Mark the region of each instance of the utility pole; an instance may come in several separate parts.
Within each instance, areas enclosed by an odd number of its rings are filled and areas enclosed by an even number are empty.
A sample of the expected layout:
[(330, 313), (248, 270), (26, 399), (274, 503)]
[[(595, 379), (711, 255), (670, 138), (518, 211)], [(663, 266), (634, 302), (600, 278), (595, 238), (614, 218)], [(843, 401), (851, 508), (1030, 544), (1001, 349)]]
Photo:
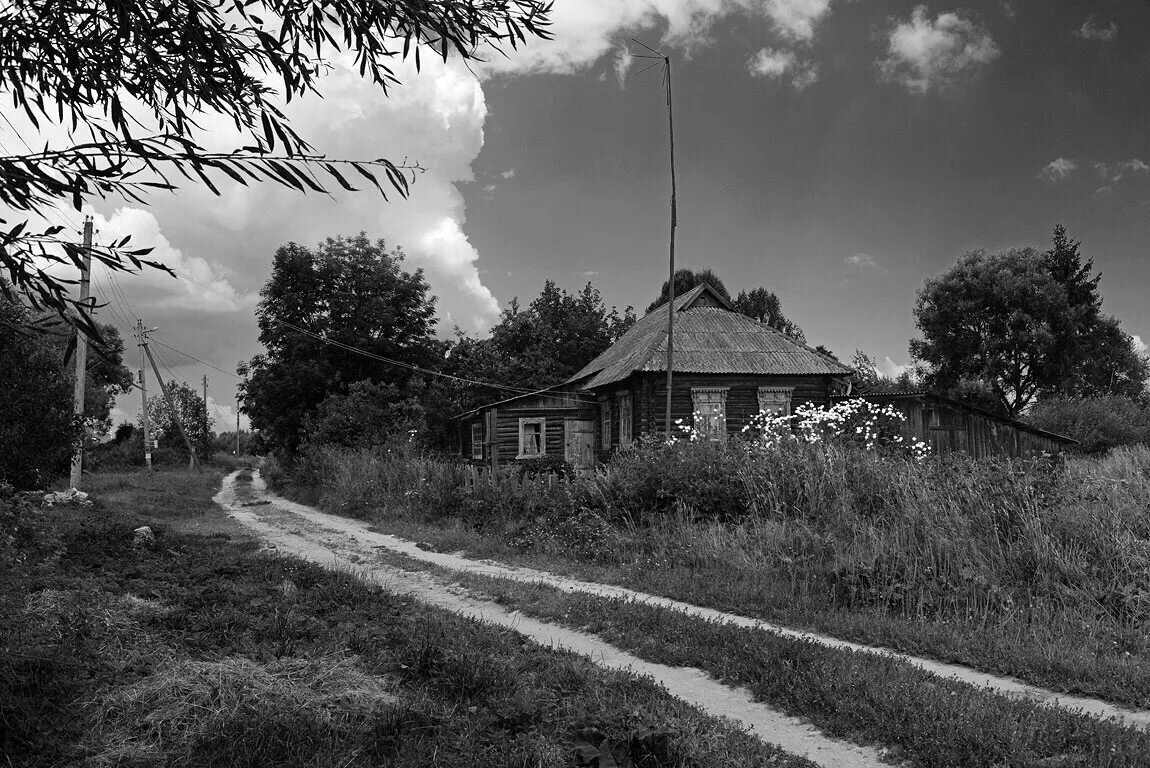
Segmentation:
[(137, 319), (136, 335), (139, 340), (140, 356), (139, 382), (141, 391), (142, 405), (141, 415), (146, 469), (152, 471), (152, 449), (147, 408), (147, 396), (145, 366), (146, 333), (141, 319)]
[(675, 296), (675, 254), (677, 219), (677, 203), (673, 122), (671, 62), (669, 57), (632, 37), (633, 41), (647, 50), (649, 54), (636, 54), (636, 58), (653, 59), (653, 63), (639, 72), (661, 65), (668, 113), (670, 161), (670, 179), (671, 183), (670, 208), (669, 268), (667, 311), (667, 330), (665, 421), (665, 433), (669, 440), (672, 435), (672, 389), (673, 383)]
[[(85, 410), (86, 376), (86, 366), (88, 346), (86, 334), (77, 327), (76, 334), (76, 369), (74, 389), (74, 414), (82, 418)], [(93, 233), (93, 222), (91, 217), (85, 217), (83, 228), (83, 258), (80, 285), (80, 304), (91, 311), (88, 305), (90, 292), (91, 252)], [(83, 463), (83, 439), (73, 457), (70, 474), (70, 486), (76, 489), (80, 489)], [(85, 440), (87, 435), (85, 430)]]
[(237, 394), (236, 403), (236, 419), (235, 448), (235, 454), (238, 458), (240, 454), (240, 414), (241, 398), (238, 392)]
[(205, 373), (203, 377), (203, 403), (204, 407), (203, 418), (203, 441), (206, 446), (208, 440), (208, 403), (207, 394), (208, 378)]
[(194, 447), (188, 436), (181, 419), (168, 390), (147, 345), (145, 336), (144, 351), (160, 386), (164, 398), (172, 415), (175, 424), (189, 451), (189, 468), (195, 468), (202, 473), (202, 469), (198, 463)]
[(666, 92), (666, 98), (668, 110), (671, 184), (670, 211), (669, 276), (667, 332), (666, 379), (666, 396), (665, 409), (666, 433), (669, 438), (672, 434), (672, 398), (674, 337), (675, 263), (675, 239), (677, 223), (677, 210), (672, 99), (671, 64), (669, 57), (664, 57)]

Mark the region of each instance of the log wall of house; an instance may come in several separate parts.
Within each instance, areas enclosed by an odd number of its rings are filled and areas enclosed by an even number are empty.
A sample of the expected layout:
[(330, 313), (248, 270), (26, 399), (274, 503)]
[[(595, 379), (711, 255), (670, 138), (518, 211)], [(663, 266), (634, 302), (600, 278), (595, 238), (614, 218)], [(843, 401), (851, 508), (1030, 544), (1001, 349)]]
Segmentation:
[(517, 407), (503, 407), (498, 410), (495, 442), (498, 452), (498, 463), (501, 465), (517, 461), (519, 447), (519, 418), (545, 418), (545, 454), (551, 456), (564, 457), (565, 419), (596, 420), (599, 414), (593, 402), (586, 402), (576, 407), (552, 408), (544, 407)]
[[(672, 406), (672, 421), (682, 419), (684, 425), (689, 425), (694, 409), (691, 391), (692, 387), (727, 387), (726, 414), (728, 435), (738, 434), (754, 415), (759, 412), (758, 387), (793, 387), (791, 411), (808, 402), (823, 406), (829, 401), (832, 385), (832, 376), (791, 376), (699, 374), (676, 374), (673, 379)], [(666, 384), (665, 373), (645, 373), (638, 375), (642, 380), (638, 387), (637, 420), (645, 434), (660, 434), (664, 433)]]

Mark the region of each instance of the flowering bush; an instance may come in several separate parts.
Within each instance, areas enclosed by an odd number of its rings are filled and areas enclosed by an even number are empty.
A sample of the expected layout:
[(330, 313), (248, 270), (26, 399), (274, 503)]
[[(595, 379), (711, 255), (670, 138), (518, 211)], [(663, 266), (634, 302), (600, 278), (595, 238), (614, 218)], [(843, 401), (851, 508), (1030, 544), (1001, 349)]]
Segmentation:
[(869, 451), (892, 450), (920, 459), (929, 454), (930, 448), (925, 442), (902, 435), (902, 425), (906, 417), (891, 405), (879, 405), (860, 398), (856, 398), (825, 407), (807, 403), (799, 407), (793, 415), (773, 415), (762, 412), (754, 416), (743, 431), (754, 447), (770, 449), (791, 441), (813, 444), (832, 441), (858, 445)]

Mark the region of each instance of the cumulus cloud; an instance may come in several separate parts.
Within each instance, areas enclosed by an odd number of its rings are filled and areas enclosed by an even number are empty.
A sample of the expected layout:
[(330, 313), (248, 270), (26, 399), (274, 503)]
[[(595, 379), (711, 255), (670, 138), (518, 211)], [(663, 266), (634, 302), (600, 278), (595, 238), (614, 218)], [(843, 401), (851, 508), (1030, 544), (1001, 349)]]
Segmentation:
[(850, 266), (862, 269), (867, 268), (873, 269), (880, 267), (876, 258), (870, 254), (862, 252), (858, 252), (845, 258), (844, 262)]
[(778, 36), (793, 42), (809, 42), (815, 36), (819, 24), (831, 13), (834, 0), (580, 0), (555, 4), (552, 15), (554, 39), (547, 41), (533, 41), (509, 57), (493, 56), (479, 68), (480, 74), (545, 72), (552, 73), (572, 73), (598, 61), (615, 48), (620, 33), (664, 28), (660, 44), (690, 48), (705, 44), (715, 23), (734, 14), (743, 14), (764, 20)]
[(764, 48), (751, 57), (747, 65), (749, 72), (752, 76), (780, 81), (787, 80), (797, 90), (803, 90), (818, 80), (818, 68), (814, 63), (800, 59), (798, 55), (792, 51), (778, 49)]
[(764, 10), (780, 33), (794, 40), (808, 41), (813, 38), (817, 25), (831, 12), (831, 0), (767, 0)]
[(158, 313), (181, 311), (210, 313), (249, 310), (258, 302), (258, 294), (238, 289), (229, 282), (230, 270), (220, 263), (197, 256), (190, 256), (172, 245), (164, 234), (155, 216), (149, 211), (132, 207), (120, 207), (108, 217), (88, 210), (93, 216), (96, 243), (104, 243), (130, 236), (130, 247), (146, 246), (154, 249), (144, 258), (163, 264), (176, 273), (175, 277), (158, 270), (146, 268), (135, 274), (116, 273), (114, 277), (98, 265), (93, 270), (96, 281), (104, 284), (105, 300), (119, 297), (140, 313), (153, 317)]
[(1060, 157), (1050, 162), (1039, 171), (1037, 178), (1047, 181), (1054, 182), (1062, 180), (1068, 177), (1078, 168), (1078, 164), (1074, 159)]
[(1081, 27), (1073, 31), (1074, 35), (1086, 40), (1105, 42), (1113, 41), (1117, 37), (1118, 31), (1118, 27), (1116, 23), (1112, 21), (1108, 26), (1103, 27), (1099, 25), (1094, 15), (1092, 13), (1081, 26)]
[(1128, 174), (1138, 175), (1150, 173), (1150, 165), (1138, 158), (1133, 158), (1128, 160), (1120, 161), (1115, 163), (1095, 162), (1094, 167), (1099, 176), (1113, 184), (1119, 182)]
[(876, 369), (882, 376), (892, 379), (896, 379), (905, 372), (911, 370), (912, 366), (908, 364), (901, 364), (895, 363), (890, 356), (884, 356), (883, 361), (876, 363)]
[(618, 84), (621, 89), (625, 87), (626, 78), (634, 62), (634, 57), (630, 51), (626, 46), (620, 46), (616, 53), (613, 63), (613, 69)]
[(909, 20), (896, 24), (889, 34), (887, 57), (879, 62), (880, 71), (885, 79), (902, 85), (912, 92), (924, 93), (932, 89), (943, 88), (968, 76), (996, 59), (1001, 53), (987, 30), (961, 12), (941, 13), (932, 21), (925, 6), (920, 5), (915, 8)]

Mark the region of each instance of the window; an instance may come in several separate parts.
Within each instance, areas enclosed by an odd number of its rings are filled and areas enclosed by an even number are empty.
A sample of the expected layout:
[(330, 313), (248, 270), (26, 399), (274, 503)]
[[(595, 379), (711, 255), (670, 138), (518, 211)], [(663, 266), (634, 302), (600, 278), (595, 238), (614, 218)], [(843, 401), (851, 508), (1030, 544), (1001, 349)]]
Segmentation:
[(702, 434), (704, 439), (714, 442), (726, 443), (726, 407), (727, 387), (708, 387), (706, 388), (691, 388), (694, 416), (693, 422), (694, 428)]
[(758, 387), (758, 399), (759, 411), (774, 416), (785, 416), (791, 414), (791, 400), (794, 387)]
[(620, 446), (625, 447), (630, 445), (632, 441), (632, 402), (630, 393), (621, 393), (617, 395), (619, 430), (619, 442)]
[(546, 420), (543, 416), (534, 418), (519, 418), (519, 453), (517, 458), (530, 458), (545, 454), (546, 450), (545, 434)]
[(600, 445), (602, 450), (610, 450), (612, 442), (611, 425), (611, 402), (603, 399), (600, 403), (600, 428), (601, 436)]
[(471, 457), (475, 460), (483, 460), (483, 425), (479, 422), (471, 423)]

